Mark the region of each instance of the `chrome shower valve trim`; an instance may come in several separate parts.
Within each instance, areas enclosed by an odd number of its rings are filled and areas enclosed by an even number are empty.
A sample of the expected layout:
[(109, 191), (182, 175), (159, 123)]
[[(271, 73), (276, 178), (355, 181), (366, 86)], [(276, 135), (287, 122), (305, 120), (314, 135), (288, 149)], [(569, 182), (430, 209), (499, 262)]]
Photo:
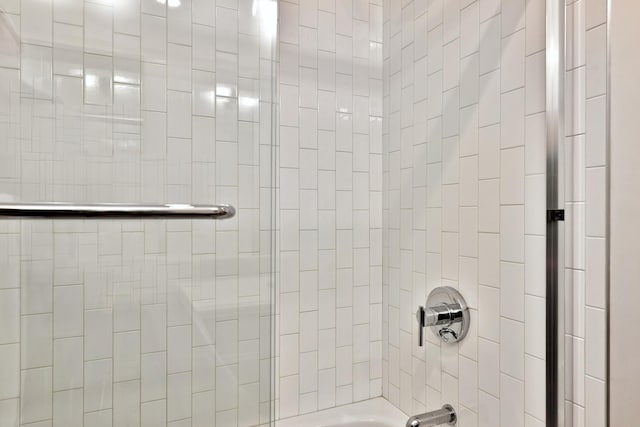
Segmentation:
[(416, 313), (416, 317), (418, 324), (418, 345), (423, 347), (424, 341), (423, 332), (425, 327), (430, 327), (433, 333), (445, 343), (453, 343), (462, 340), (466, 335), (469, 328), (470, 316), (468, 307), (463, 297), (455, 288), (449, 287), (438, 287), (431, 292), (428, 297), (425, 306), (419, 306)]

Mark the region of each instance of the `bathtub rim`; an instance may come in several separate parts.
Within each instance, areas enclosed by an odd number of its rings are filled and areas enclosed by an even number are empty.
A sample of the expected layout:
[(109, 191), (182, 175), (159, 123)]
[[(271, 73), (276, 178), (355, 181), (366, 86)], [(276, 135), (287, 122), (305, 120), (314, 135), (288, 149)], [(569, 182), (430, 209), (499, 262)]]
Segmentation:
[(363, 401), (344, 405), (309, 413), (276, 420), (274, 424), (275, 427), (332, 427), (354, 423), (364, 423), (368, 422), (391, 427), (403, 427), (409, 416), (382, 397), (378, 397)]

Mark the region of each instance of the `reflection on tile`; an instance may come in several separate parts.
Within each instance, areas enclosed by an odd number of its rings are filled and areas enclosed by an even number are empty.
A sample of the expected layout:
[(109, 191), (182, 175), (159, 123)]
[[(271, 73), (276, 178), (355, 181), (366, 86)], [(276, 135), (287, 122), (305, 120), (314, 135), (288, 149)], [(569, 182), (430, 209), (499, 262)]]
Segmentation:
[(244, 121), (259, 122), (259, 83), (257, 80), (247, 79), (239, 79), (238, 102), (238, 108), (239, 110), (238, 119)]
[(237, 68), (238, 62), (238, 55), (218, 51), (216, 54), (216, 95), (218, 96), (235, 98), (237, 96), (238, 84)]
[(83, 31), (83, 27), (56, 23), (54, 27), (54, 73), (72, 76), (81, 77), (83, 73), (83, 54), (82, 37)]
[(215, 73), (194, 70), (192, 74), (193, 82), (193, 114), (199, 116), (215, 116)]
[(85, 103), (89, 104), (108, 105), (112, 105), (112, 58), (106, 56), (89, 54), (85, 54), (84, 60), (85, 68), (84, 79)]
[(140, 84), (140, 41), (139, 37), (122, 34), (114, 34), (114, 82), (132, 84)]

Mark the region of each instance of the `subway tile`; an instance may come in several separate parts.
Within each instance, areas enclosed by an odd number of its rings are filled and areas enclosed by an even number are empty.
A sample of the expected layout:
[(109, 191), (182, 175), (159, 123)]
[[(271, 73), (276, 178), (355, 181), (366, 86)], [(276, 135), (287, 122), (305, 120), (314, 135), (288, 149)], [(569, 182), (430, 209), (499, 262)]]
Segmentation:
[(113, 86), (112, 82), (113, 78), (112, 67), (113, 66), (112, 57), (93, 54), (85, 54), (84, 59), (84, 83), (85, 103), (99, 105), (112, 105), (113, 101)]
[(0, 291), (0, 344), (6, 344), (15, 343), (20, 341), (20, 289), (4, 289)]
[(113, 6), (89, 2), (85, 4), (84, 15), (84, 24), (85, 28), (84, 37), (84, 48), (85, 52), (102, 55), (110, 56), (113, 52)]
[(486, 286), (479, 286), (478, 307), (479, 316), (478, 323), (478, 330), (479, 336), (496, 342), (500, 342), (500, 290)]
[[(3, 363), (0, 369), (0, 376), (2, 380), (0, 387), (0, 397), (3, 399), (18, 398), (22, 395), (23, 399), (27, 397), (21, 390), (21, 380), (20, 365), (21, 361), (19, 344), (4, 344), (0, 346), (0, 354), (2, 357)], [(29, 378), (33, 378), (34, 372), (39, 372), (42, 370), (30, 370), (24, 372), (29, 373)]]
[(53, 386), (54, 390), (61, 390), (79, 388), (83, 386), (83, 341), (82, 337), (58, 339), (54, 340), (53, 367)]
[(502, 205), (523, 204), (525, 200), (525, 170), (524, 166), (525, 158), (525, 151), (523, 147), (514, 148), (501, 150), (500, 160), (501, 164), (500, 179), (501, 188), (500, 189), (500, 201)]
[(83, 0), (73, 0), (66, 2), (53, 1), (53, 19), (58, 22), (62, 22), (70, 24), (79, 25), (83, 24)]
[[(479, 88), (480, 92), (479, 103), (479, 124), (481, 127), (498, 123), (500, 122), (500, 106), (501, 102), (500, 98), (500, 69), (480, 76)], [(507, 100), (513, 99), (513, 93), (511, 96), (507, 96)], [(510, 110), (510, 114), (517, 114)]]
[(601, 24), (605, 23), (607, 19), (607, 6), (606, 2), (594, 0), (586, 0), (586, 28), (589, 29)]
[(192, 15), (192, 1), (188, 0), (183, 2), (177, 7), (173, 7), (169, 6), (167, 10), (168, 24), (168, 41), (172, 43), (178, 43), (186, 45), (191, 45)]
[(502, 36), (504, 37), (513, 33), (524, 27), (525, 23), (525, 0), (514, 0), (516, 1), (502, 2), (501, 14), (502, 18)]
[(43, 314), (39, 315), (22, 316), (21, 323), (21, 368), (28, 369), (49, 366), (52, 364), (53, 349), (52, 329), (53, 331), (53, 320), (51, 314)]
[[(142, 16), (141, 53), (143, 61), (161, 64), (166, 64), (167, 58), (167, 48), (166, 19), (158, 16), (147, 15), (143, 13)], [(151, 3), (147, 0), (146, 3)]]
[(606, 337), (605, 314), (604, 310), (588, 307), (586, 307), (585, 312), (585, 374), (601, 380), (605, 380), (606, 360)]
[(480, 54), (479, 66), (480, 74), (482, 75), (491, 71), (495, 70), (500, 67), (501, 60), (500, 56), (501, 50), (500, 16), (495, 16), (485, 21), (482, 18), (482, 13), (483, 3), (489, 2), (494, 2), (497, 0), (485, 0), (480, 2), (481, 17), (479, 54)]
[(599, 95), (605, 94), (607, 89), (606, 84), (607, 64), (606, 25), (601, 25), (586, 31), (586, 94), (587, 98)]
[(133, 381), (138, 379), (140, 375), (140, 350), (139, 345), (140, 339), (140, 335), (138, 331), (116, 333), (114, 339), (114, 348), (113, 352), (114, 366), (114, 381)]
[(500, 237), (498, 234), (490, 233), (479, 233), (479, 283), (490, 286), (496, 287), (500, 287)]
[(487, 180), (480, 180), (478, 188), (478, 228), (480, 232), (499, 232), (500, 228), (500, 181), (497, 179), (489, 179)]
[(575, 135), (585, 133), (586, 123), (586, 67), (582, 66), (566, 72), (565, 94), (566, 98), (572, 101), (565, 103), (565, 135)]
[(503, 261), (524, 262), (524, 207), (520, 205), (513, 205), (511, 206), (501, 206), (501, 219), (500, 248), (501, 258)]
[[(179, 373), (167, 375), (167, 421), (179, 420), (191, 417), (191, 411), (192, 407), (191, 403), (192, 399), (191, 390), (191, 372)], [(225, 388), (226, 383), (219, 383), (223, 389), (227, 389), (229, 398), (235, 398), (234, 387), (231, 385)], [(222, 410), (225, 410), (225, 405), (216, 399), (216, 407)], [(219, 375), (217, 378), (223, 377), (223, 375)]]
[[(478, 54), (473, 54), (460, 60), (460, 105), (464, 107), (477, 103), (479, 99), (479, 91)], [(461, 118), (461, 128), (468, 124)]]
[(53, 417), (55, 425), (60, 425), (79, 426), (83, 425), (83, 420), (82, 389), (74, 389), (72, 390), (68, 390), (56, 392), (53, 395)]
[(51, 367), (43, 367), (41, 368), (24, 370), (21, 374), (21, 396), (20, 403), (21, 421), (26, 423), (46, 420), (52, 418), (52, 404), (53, 400), (51, 382)]
[(143, 354), (141, 360), (141, 402), (147, 402), (166, 398), (166, 388), (167, 384), (166, 375), (166, 352), (159, 352), (157, 353)]
[(607, 423), (605, 406), (601, 404), (606, 398), (606, 383), (601, 380), (587, 376), (585, 379), (585, 403), (584, 418), (586, 421), (585, 426), (591, 426), (604, 425)]
[(540, 112), (545, 110), (546, 102), (545, 93), (546, 75), (545, 64), (546, 64), (544, 52), (540, 52), (526, 57), (526, 68), (525, 72), (526, 76), (526, 100), (525, 111), (527, 115)]
[(159, 16), (166, 16), (167, 9), (166, 4), (161, 3), (151, 0), (141, 0), (141, 11), (147, 14)]
[(528, 116), (525, 120), (525, 168), (526, 174), (543, 173), (546, 169), (545, 157), (546, 153), (545, 136), (546, 129), (545, 124), (545, 116), (542, 112), (534, 115)]
[(47, 99), (51, 100), (52, 94), (52, 71), (53, 67), (52, 54), (52, 48), (38, 45), (23, 44), (21, 54), (21, 80), (22, 84), (21, 89), (23, 96), (34, 98)]
[[(318, 49), (330, 52), (335, 52), (336, 46), (335, 44), (336, 26), (335, 9), (333, 12), (320, 9), (318, 13)], [(292, 40), (296, 40), (293, 34), (293, 30), (289, 30), (291, 35), (289, 36)], [(291, 6), (286, 5), (287, 8)]]
[(546, 40), (545, 22), (546, 16), (546, 9), (545, 5), (535, 1), (526, 1), (525, 19), (526, 35), (526, 54), (529, 55), (545, 48)]
[(280, 413), (280, 417), (289, 417), (297, 414), (299, 406), (299, 386), (297, 374), (292, 376), (284, 377), (280, 378), (280, 391), (281, 395)]
[(53, 29), (53, 41), (54, 53), (53, 72), (57, 74), (61, 74), (79, 77), (83, 76), (83, 66), (82, 27), (78, 26), (59, 23), (55, 23)]
[(545, 357), (545, 315), (546, 317), (544, 299), (539, 297), (529, 295), (525, 295), (525, 352), (530, 355), (540, 358)]
[(576, 337), (567, 337), (565, 340), (565, 362), (567, 367), (565, 371), (565, 381), (568, 400), (581, 405), (585, 404), (584, 394), (585, 390), (585, 379), (584, 364), (585, 360), (584, 347), (584, 340)]
[(525, 395), (523, 382), (503, 374), (501, 377), (501, 391), (503, 392), (501, 396), (500, 415), (501, 425), (524, 425), (524, 419), (525, 415), (524, 408)]
[(607, 160), (606, 147), (607, 142), (606, 117), (606, 96), (601, 96), (587, 100), (586, 105), (586, 134), (585, 145), (586, 167), (604, 166)]
[(587, 168), (585, 181), (586, 191), (586, 208), (585, 212), (586, 218), (586, 232), (587, 236), (600, 237), (604, 237), (606, 233), (606, 183), (607, 181), (605, 167), (600, 168)]
[(520, 322), (511, 320), (504, 317), (501, 319), (500, 356), (500, 368), (503, 375), (506, 374), (513, 378), (523, 381), (525, 368), (524, 357), (525, 337), (524, 324)]
[(502, 316), (515, 320), (524, 321), (525, 315), (525, 269), (523, 264), (516, 263), (502, 262), (501, 267), (500, 287), (501, 293), (501, 308), (500, 312)]
[(479, 50), (480, 34), (479, 30), (480, 20), (480, 2), (472, 2), (469, 6), (461, 10), (460, 15), (460, 35), (461, 57), (464, 57)]
[(529, 175), (525, 177), (525, 234), (545, 235), (546, 217), (545, 211), (546, 207), (545, 194), (545, 177), (542, 173), (538, 175)]
[[(524, 86), (525, 82), (525, 31), (518, 31), (502, 39), (501, 68), (501, 92), (505, 93)], [(517, 0), (514, 3), (521, 1)]]
[(518, 89), (508, 93), (502, 94), (501, 99), (501, 149), (524, 145), (525, 139), (525, 94), (523, 89)]
[(545, 415), (545, 401), (544, 397), (546, 393), (545, 388), (545, 363), (543, 359), (532, 357), (525, 354), (525, 399), (524, 404), (526, 413), (530, 414), (539, 419), (544, 419)]
[(20, 35), (22, 42), (42, 46), (51, 46), (52, 42), (53, 10), (52, 0), (41, 2), (34, 0), (26, 0), (21, 3), (21, 8), (19, 12), (21, 16), (21, 31)]
[(102, 410), (88, 413), (84, 413), (84, 425), (94, 425), (100, 427), (107, 427), (112, 424), (113, 418), (113, 410), (111, 409)]
[(111, 356), (112, 352), (112, 311), (109, 309), (103, 309), (101, 310), (91, 310), (85, 312), (85, 332), (86, 336), (85, 347), (85, 360), (92, 360), (103, 359)]
[(574, 270), (568, 269), (565, 274), (566, 286), (566, 301), (571, 302), (567, 306), (565, 317), (567, 332), (576, 337), (584, 338), (585, 334), (585, 272), (581, 270)]
[(111, 408), (112, 404), (112, 359), (102, 359), (93, 361), (85, 362), (84, 373), (85, 382), (84, 391), (84, 408), (85, 412), (91, 412)]
[(479, 371), (478, 382), (479, 389), (481, 390), (479, 402), (482, 409), (483, 405), (482, 392), (488, 393), (495, 397), (500, 396), (500, 376), (499, 369), (500, 363), (499, 344), (486, 340), (480, 339), (478, 343), (478, 367)]
[(459, 249), (460, 256), (477, 257), (478, 255), (478, 209), (475, 207), (467, 207), (465, 208), (460, 208), (460, 230), (458, 243)]
[(115, 33), (127, 34), (135, 36), (140, 36), (140, 17), (141, 9), (140, 0), (134, 0), (129, 2), (117, 2), (113, 4), (113, 29)]
[(83, 314), (82, 310), (84, 298), (82, 286), (76, 286), (54, 287), (54, 294), (53, 323), (53, 333), (55, 338), (78, 336), (82, 336), (84, 331), (83, 324)]

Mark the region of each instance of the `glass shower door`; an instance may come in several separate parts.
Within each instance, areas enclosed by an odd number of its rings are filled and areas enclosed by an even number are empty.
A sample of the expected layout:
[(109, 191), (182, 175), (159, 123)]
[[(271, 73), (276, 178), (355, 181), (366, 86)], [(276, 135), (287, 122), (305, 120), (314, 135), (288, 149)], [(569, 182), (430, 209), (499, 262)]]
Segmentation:
[(272, 44), (277, 26), (275, 0), (0, 0), (0, 203), (69, 203), (71, 211), (79, 205), (172, 205), (173, 209), (230, 204), (238, 211), (232, 219), (119, 218), (55, 219), (51, 216), (37, 219), (0, 218), (0, 426), (251, 426), (270, 423), (271, 391), (272, 121)]

